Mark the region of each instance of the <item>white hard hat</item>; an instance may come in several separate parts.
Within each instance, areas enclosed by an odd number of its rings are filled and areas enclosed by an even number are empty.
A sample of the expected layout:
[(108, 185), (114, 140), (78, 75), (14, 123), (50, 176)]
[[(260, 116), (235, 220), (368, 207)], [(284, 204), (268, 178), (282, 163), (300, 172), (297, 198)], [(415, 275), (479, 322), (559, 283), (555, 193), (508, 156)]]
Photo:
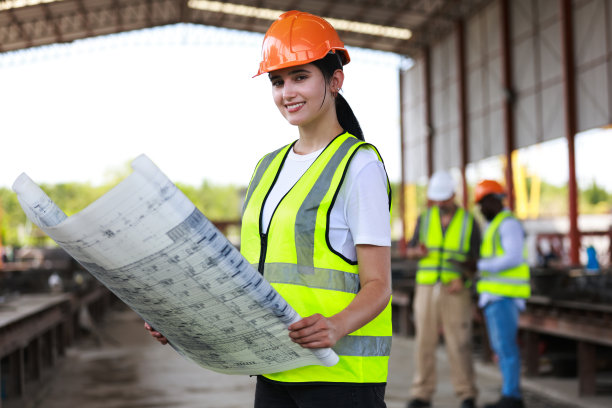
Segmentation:
[(427, 198), (434, 201), (442, 201), (447, 200), (451, 198), (455, 192), (455, 184), (453, 179), (451, 175), (446, 171), (440, 170), (442, 171), (436, 171), (432, 176), (429, 182), (427, 193)]

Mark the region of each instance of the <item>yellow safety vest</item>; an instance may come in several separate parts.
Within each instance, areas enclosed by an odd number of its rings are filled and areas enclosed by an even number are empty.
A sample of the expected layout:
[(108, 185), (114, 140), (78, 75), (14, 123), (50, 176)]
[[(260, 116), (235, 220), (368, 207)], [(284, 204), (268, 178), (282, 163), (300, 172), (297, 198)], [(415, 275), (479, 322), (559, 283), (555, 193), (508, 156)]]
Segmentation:
[[(488, 293), (499, 296), (519, 298), (528, 298), (530, 295), (530, 270), (526, 260), (527, 256), (525, 246), (522, 260), (520, 264), (512, 268), (495, 273), (484, 270), (479, 271), (480, 277), (477, 284), (477, 293)], [(502, 221), (506, 219), (515, 216), (509, 211), (503, 211), (496, 215), (489, 225), (483, 238), (480, 251), (481, 258), (485, 258), (498, 257), (503, 255), (504, 251), (501, 244), (501, 238), (498, 232), (499, 227)]]
[(461, 271), (447, 260), (451, 259), (462, 261), (467, 259), (470, 248), (471, 236), (474, 223), (473, 216), (462, 208), (457, 208), (445, 232), (443, 233), (438, 206), (432, 206), (428, 211), (422, 214), (420, 222), (419, 241), (425, 245), (428, 251), (427, 255), (418, 262), (418, 268), (416, 278), (418, 284), (432, 285), (439, 281), (445, 284), (461, 277)]
[[(340, 312), (353, 300), (360, 288), (358, 262), (353, 262), (331, 248), (329, 241), (329, 215), (351, 160), (358, 149), (364, 147), (371, 148), (379, 155), (373, 146), (359, 140), (347, 132), (338, 136), (330, 143), (279, 203), (272, 216), (267, 233), (261, 228), (261, 216), (265, 201), (279, 174), (287, 155), (293, 144), (286, 146), (265, 156), (258, 165), (248, 188), (242, 219), (241, 252), (249, 262), (255, 266), (302, 318), (317, 313), (328, 317)], [(333, 349), (339, 356), (339, 361), (333, 368), (314, 365), (266, 375), (269, 379), (286, 382), (386, 383), (392, 333), (391, 318), (391, 302), (376, 318), (361, 328), (339, 340)], [(389, 199), (391, 191), (388, 183)]]

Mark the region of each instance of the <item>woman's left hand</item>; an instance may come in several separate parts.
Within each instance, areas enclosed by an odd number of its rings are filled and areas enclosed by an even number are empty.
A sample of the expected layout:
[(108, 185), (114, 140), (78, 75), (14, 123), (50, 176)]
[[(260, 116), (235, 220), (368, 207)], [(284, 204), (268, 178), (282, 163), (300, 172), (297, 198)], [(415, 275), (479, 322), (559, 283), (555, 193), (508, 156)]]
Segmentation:
[(389, 302), (391, 294), (391, 280), (390, 247), (358, 244), (356, 248), (359, 267), (359, 280), (361, 288), (349, 305), (338, 313), (327, 318), (318, 313), (307, 317), (289, 326), (291, 340), (305, 348), (321, 348), (332, 347), (344, 336), (355, 331), (369, 322), (385, 309)]
[(289, 335), (292, 341), (305, 348), (325, 348), (334, 346), (336, 343), (344, 334), (333, 320), (318, 313), (307, 317), (289, 326), (290, 331)]

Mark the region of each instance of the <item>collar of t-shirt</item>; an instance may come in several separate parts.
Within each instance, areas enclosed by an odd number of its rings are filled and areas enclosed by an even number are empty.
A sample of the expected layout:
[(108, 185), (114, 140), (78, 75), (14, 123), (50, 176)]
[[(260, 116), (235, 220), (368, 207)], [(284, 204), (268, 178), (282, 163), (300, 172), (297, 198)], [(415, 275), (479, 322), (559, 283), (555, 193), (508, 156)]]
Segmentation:
[(272, 189), (269, 194), (264, 206), (262, 222), (263, 231), (267, 232), (270, 220), (274, 210), (284, 196), (306, 171), (325, 148), (303, 155), (297, 154), (291, 148), (288, 154), (287, 159)]
[(289, 151), (288, 160), (307, 162), (309, 161), (312, 162), (317, 158), (324, 149), (324, 147), (316, 151), (306, 154), (299, 154), (294, 151), (294, 147)]

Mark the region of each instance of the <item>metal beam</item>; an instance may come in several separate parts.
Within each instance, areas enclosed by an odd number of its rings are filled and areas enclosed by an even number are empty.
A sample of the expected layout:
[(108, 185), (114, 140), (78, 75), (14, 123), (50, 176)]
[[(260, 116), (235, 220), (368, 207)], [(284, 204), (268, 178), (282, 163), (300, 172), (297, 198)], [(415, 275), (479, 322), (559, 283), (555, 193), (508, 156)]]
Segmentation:
[(53, 31), (55, 35), (55, 40), (58, 44), (64, 42), (62, 33), (59, 24), (58, 19), (54, 18), (47, 3), (43, 3), (42, 6), (44, 11), (45, 19), (47, 24), (53, 27)]
[(30, 47), (34, 44), (32, 38), (29, 33), (27, 33), (22, 23), (17, 17), (14, 10), (9, 8), (8, 13), (9, 15), (11, 20), (11, 24), (12, 24), (17, 27), (17, 29), (20, 34), (26, 45), (26, 47)]
[(595, 324), (586, 318), (580, 319), (573, 319), (569, 316), (560, 313), (559, 310), (552, 308), (547, 311), (540, 310), (532, 311), (528, 307), (526, 311), (520, 314), (519, 320), (519, 327), (537, 332), (581, 341), (585, 341), (606, 346), (612, 346), (612, 329), (608, 326)]
[(77, 5), (77, 9), (83, 21), (83, 28), (85, 32), (87, 37), (89, 37), (93, 36), (93, 30), (92, 30), (88, 14), (88, 11), (84, 4), (83, 0), (78, 0)]

